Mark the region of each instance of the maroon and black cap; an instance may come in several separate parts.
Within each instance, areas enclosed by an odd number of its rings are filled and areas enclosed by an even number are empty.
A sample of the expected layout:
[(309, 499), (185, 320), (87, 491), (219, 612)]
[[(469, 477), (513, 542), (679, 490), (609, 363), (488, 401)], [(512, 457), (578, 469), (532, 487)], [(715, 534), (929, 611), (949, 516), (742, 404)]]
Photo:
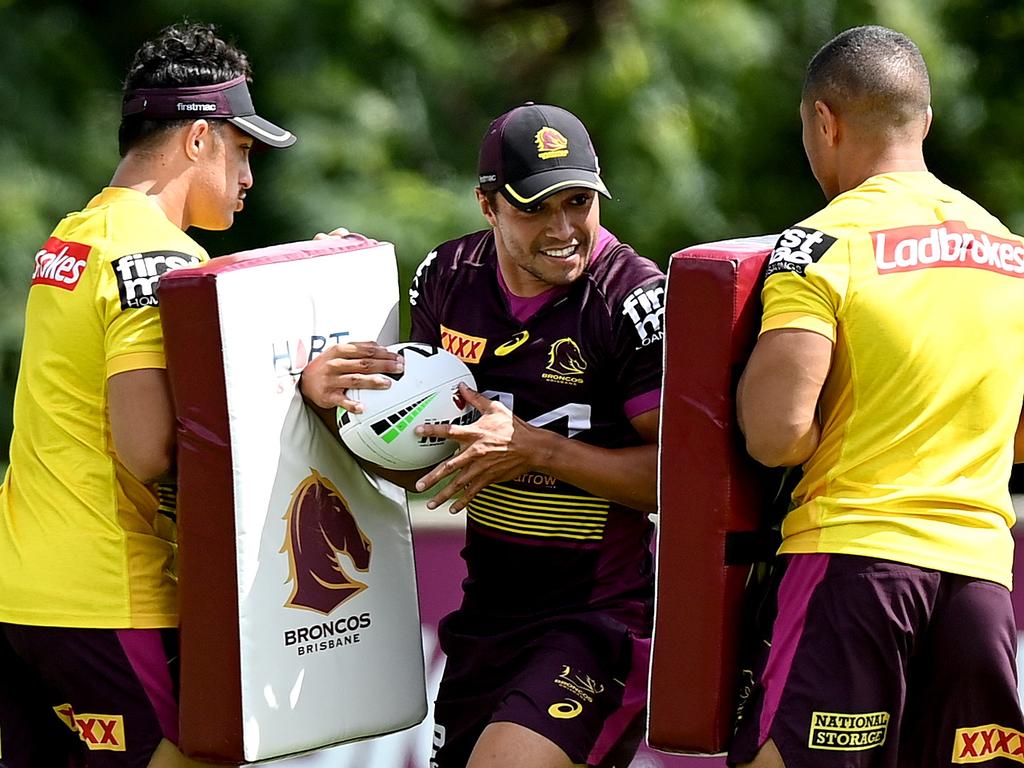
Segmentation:
[(206, 118), (224, 119), (268, 146), (279, 148), (288, 147), (295, 143), (296, 138), (292, 133), (257, 115), (247, 86), (245, 75), (221, 83), (198, 86), (135, 89), (126, 93), (123, 102), (122, 117), (137, 115), (150, 120), (184, 120)]
[(559, 107), (528, 102), (509, 111), (492, 122), (483, 140), (479, 157), (479, 186), (484, 191), (500, 190), (511, 204), (522, 209), (529, 208), (551, 195), (568, 188), (577, 187), (592, 189), (606, 196), (611, 197), (600, 175), (599, 162), (586, 128), (575, 115)]

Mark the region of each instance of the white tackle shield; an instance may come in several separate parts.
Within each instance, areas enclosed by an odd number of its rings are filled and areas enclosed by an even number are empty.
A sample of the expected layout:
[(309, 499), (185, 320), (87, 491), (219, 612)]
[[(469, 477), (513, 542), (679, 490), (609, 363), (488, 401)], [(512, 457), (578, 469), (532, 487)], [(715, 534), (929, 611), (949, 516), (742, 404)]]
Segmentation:
[(363, 340), (395, 343), (398, 331), (398, 274), (392, 244), (348, 238), (292, 243), (218, 258), (199, 267), (168, 272), (158, 285), (169, 375), (178, 418), (178, 513), (181, 638), (180, 746), (188, 756), (219, 762), (255, 762), (392, 732), (418, 724), (426, 714), (424, 668), (409, 516), (403, 490), (365, 474), (298, 393), (298, 377), (306, 364), (332, 344)]

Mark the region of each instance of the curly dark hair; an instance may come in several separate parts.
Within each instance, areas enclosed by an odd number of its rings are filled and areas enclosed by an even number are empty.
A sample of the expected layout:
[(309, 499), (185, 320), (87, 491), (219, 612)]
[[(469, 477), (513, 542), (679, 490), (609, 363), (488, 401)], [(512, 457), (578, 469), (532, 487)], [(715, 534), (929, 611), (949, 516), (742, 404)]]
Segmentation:
[[(207, 85), (224, 82), (243, 75), (251, 79), (251, 67), (245, 53), (219, 37), (213, 25), (186, 21), (165, 28), (154, 38), (142, 44), (136, 52), (124, 82), (124, 95), (137, 88)], [(187, 122), (182, 120), (162, 121), (142, 118), (139, 114), (122, 117), (118, 135), (120, 156), (124, 157), (131, 148), (147, 143), (163, 132), (174, 129)]]

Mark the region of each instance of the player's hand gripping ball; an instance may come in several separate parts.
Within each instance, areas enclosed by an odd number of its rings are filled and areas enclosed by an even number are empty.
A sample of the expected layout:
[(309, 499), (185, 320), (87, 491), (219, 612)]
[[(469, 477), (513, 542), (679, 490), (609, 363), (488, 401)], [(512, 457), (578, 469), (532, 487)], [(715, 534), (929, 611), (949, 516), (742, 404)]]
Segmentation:
[(420, 469), (437, 463), (451, 456), (459, 446), (455, 441), (416, 435), (415, 429), (418, 425), (438, 423), (467, 424), (478, 418), (479, 413), (458, 394), (458, 383), (463, 382), (475, 390), (475, 379), (465, 363), (445, 350), (421, 343), (401, 343), (386, 347), (404, 358), (405, 365), (403, 374), (389, 374), (395, 382), (386, 390), (350, 389), (347, 393), (350, 398), (360, 402), (364, 408), (363, 413), (355, 413), (339, 408), (337, 414), (339, 433), (346, 446), (356, 455), (381, 467), (399, 470)]

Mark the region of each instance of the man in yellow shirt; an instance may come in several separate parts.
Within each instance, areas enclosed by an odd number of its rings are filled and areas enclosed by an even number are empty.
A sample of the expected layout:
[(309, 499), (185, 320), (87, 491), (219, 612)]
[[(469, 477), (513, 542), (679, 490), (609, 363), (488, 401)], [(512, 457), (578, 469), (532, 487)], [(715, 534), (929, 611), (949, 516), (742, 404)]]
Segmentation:
[(803, 465), (803, 475), (783, 524), (783, 574), (771, 640), (732, 745), (730, 763), (757, 766), (930, 766), (1023, 759), (1024, 727), (1015, 687), (1015, 631), (1010, 600), (1013, 513), (1007, 489), (1024, 388), (1024, 242), (982, 208), (926, 171), (922, 145), (932, 119), (928, 73), (917, 47), (902, 34), (880, 27), (859, 27), (842, 33), (822, 48), (808, 66), (800, 107), (806, 155), (830, 204), (782, 234), (766, 266), (761, 334), (739, 386), (739, 418), (751, 455), (769, 466)]
[(251, 68), (245, 54), (220, 39), (211, 26), (185, 23), (168, 28), (138, 49), (127, 76), (119, 136), (121, 159), (110, 183), (83, 210), (66, 216), (36, 253), (15, 403), (10, 467), (0, 491), (0, 764), (9, 768), (78, 764), (84, 755), (89, 768), (190, 765), (175, 746), (177, 740), (174, 415), (166, 378), (156, 287), (160, 275), (173, 268), (204, 262), (208, 254), (184, 232), (191, 226), (217, 231), (230, 227), (253, 182), (248, 153), (257, 142), (284, 148), (296, 141), (293, 135), (256, 115), (247, 88)]

